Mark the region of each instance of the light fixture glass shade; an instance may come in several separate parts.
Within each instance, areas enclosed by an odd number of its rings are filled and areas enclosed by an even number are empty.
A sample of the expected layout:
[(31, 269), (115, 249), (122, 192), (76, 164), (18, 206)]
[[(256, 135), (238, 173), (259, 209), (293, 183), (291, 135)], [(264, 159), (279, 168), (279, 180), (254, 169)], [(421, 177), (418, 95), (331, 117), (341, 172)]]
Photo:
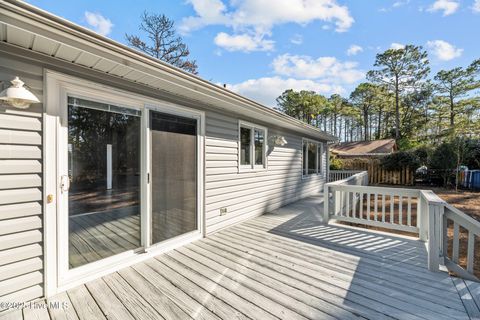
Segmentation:
[(287, 142), (284, 136), (277, 136), (275, 143), (276, 145), (283, 146), (287, 144)]
[(283, 146), (287, 144), (287, 142), (284, 136), (276, 135), (269, 137), (270, 142), (271, 141), (272, 141), (274, 146)]
[(32, 93), (24, 87), (24, 82), (17, 77), (11, 81), (12, 86), (4, 90), (0, 94), (0, 101), (3, 101), (12, 106), (18, 108), (24, 109), (29, 107), (33, 103), (40, 103), (39, 99)]

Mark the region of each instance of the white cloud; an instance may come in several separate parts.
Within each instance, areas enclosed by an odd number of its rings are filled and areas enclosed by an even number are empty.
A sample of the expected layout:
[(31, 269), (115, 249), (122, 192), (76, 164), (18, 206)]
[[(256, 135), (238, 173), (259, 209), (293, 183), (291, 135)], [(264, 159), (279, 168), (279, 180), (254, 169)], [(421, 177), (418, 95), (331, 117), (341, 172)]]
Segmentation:
[(472, 10), (476, 13), (480, 13), (480, 0), (475, 0), (473, 6), (472, 5)]
[(111, 31), (114, 25), (113, 24), (108, 18), (106, 18), (99, 13), (94, 13), (87, 11), (85, 11), (84, 15), (87, 23), (94, 31), (104, 36), (107, 36)]
[(397, 8), (408, 4), (410, 1), (411, 0), (406, 0), (402, 1), (401, 0), (394, 2), (392, 6), (393, 8)]
[(432, 54), (438, 59), (442, 61), (448, 61), (461, 56), (463, 52), (463, 49), (457, 48), (453, 45), (445, 41), (441, 40), (435, 40), (433, 41), (429, 41), (427, 42), (427, 46)]
[(395, 43), (391, 43), (390, 48), (391, 49), (396, 49), (394, 50), (403, 49), (405, 48), (405, 45), (403, 44), (397, 43), (393, 42)]
[(297, 91), (302, 90), (308, 90), (327, 95), (334, 94), (332, 93), (345, 94), (345, 89), (339, 85), (332, 85), (313, 80), (305, 79), (300, 80), (292, 78), (284, 78), (275, 76), (273, 77), (265, 77), (257, 79), (252, 79), (236, 84), (228, 84), (227, 88), (231, 90), (263, 104), (272, 107), (276, 105), (275, 100), (281, 93), (288, 89), (293, 89)]
[(361, 46), (357, 45), (352, 45), (348, 48), (347, 53), (348, 56), (353, 56), (363, 51), (363, 48)]
[(363, 71), (357, 69), (357, 62), (342, 62), (333, 57), (321, 57), (314, 59), (308, 56), (303, 56), (284, 54), (275, 58), (272, 64), (275, 73), (279, 75), (307, 79), (321, 79), (329, 83), (345, 83), (350, 84), (364, 78), (365, 75)]
[(262, 39), (264, 38), (256, 35), (251, 36), (247, 34), (232, 35), (222, 32), (217, 34), (214, 40), (216, 45), (225, 49), (228, 51), (242, 51), (246, 52), (257, 51), (269, 51), (273, 50), (274, 46), (274, 41), (270, 40)]
[(231, 90), (239, 93), (268, 106), (274, 106), (276, 98), (284, 91), (288, 89), (298, 90), (310, 90), (321, 94), (328, 95), (335, 93), (341, 94), (345, 94), (347, 90), (345, 88), (353, 85), (360, 80), (364, 79), (365, 75), (363, 71), (357, 69), (357, 63), (353, 62), (342, 62), (333, 57), (320, 57), (316, 59), (306, 56), (299, 56), (288, 54), (278, 55), (273, 61), (272, 65), (274, 76), (255, 79), (251, 79), (235, 84), (230, 84), (226, 87)]
[(296, 45), (301, 45), (303, 42), (303, 36), (299, 34), (295, 34), (290, 40), (290, 42)]
[(443, 11), (443, 16), (447, 16), (453, 14), (458, 10), (459, 6), (459, 2), (456, 0), (436, 0), (427, 10), (427, 11), (432, 12)]
[(257, 37), (264, 38), (271, 35), (274, 26), (287, 23), (293, 23), (304, 25), (317, 20), (334, 24), (337, 32), (346, 32), (352, 25), (355, 21), (350, 14), (348, 7), (339, 4), (334, 0), (231, 0), (228, 6), (221, 0), (187, 0), (188, 3), (192, 5), (196, 15), (184, 18), (181, 23), (179, 29), (184, 34), (203, 27), (211, 25), (222, 25), (231, 28), (235, 34), (253, 34)]

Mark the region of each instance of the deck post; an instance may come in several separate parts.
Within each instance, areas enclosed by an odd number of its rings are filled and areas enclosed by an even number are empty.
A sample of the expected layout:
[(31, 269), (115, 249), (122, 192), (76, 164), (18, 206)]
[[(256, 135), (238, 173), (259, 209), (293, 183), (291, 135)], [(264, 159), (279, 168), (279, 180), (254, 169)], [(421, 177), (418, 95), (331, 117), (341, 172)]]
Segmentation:
[(328, 224), (329, 220), (329, 192), (330, 192), (328, 183), (327, 182), (324, 186), (324, 198), (323, 203), (324, 201), (323, 217), (324, 223)]
[(428, 239), (428, 216), (429, 212), (428, 207), (429, 209), (427, 200), (420, 196), (418, 199), (419, 202), (417, 210), (417, 214), (419, 233), (419, 239), (422, 241), (426, 242)]
[(440, 263), (440, 256), (443, 251), (443, 220), (444, 208), (443, 204), (433, 203), (428, 204), (428, 269), (431, 271), (438, 272)]

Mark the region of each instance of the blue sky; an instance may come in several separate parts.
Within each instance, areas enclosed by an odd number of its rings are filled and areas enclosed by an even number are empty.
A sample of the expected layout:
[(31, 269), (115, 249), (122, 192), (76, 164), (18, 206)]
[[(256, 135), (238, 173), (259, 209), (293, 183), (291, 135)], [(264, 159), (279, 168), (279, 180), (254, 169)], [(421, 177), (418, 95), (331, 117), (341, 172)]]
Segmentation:
[(190, 48), (192, 58), (197, 60), (200, 76), (215, 83), (226, 84), (230, 89), (270, 106), (275, 105), (275, 97), (288, 88), (313, 90), (326, 95), (337, 93), (347, 96), (364, 78), (365, 72), (372, 68), (376, 54), (394, 46), (409, 44), (422, 45), (429, 53), (433, 75), (438, 70), (467, 65), (480, 56), (480, 0), (263, 0), (187, 0), (181, 1), (163, 0), (109, 1), (105, 0), (65, 1), (29, 0), (32, 4), (123, 43), (125, 33), (137, 33), (142, 11), (164, 13), (175, 21), (177, 28)]

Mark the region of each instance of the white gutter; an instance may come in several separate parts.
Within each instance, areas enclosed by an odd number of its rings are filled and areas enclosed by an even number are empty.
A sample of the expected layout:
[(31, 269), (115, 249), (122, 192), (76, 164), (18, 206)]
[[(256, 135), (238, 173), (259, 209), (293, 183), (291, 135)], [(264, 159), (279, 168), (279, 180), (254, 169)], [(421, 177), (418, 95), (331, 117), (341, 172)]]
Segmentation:
[[(279, 122), (290, 125), (295, 130), (324, 140), (333, 141), (339, 140), (336, 137), (303, 122), (260, 104), (220, 86), (216, 85), (198, 77), (138, 51), (96, 33), (24, 2), (12, 0), (0, 0), (0, 17), (4, 22), (28, 31), (69, 45), (99, 56), (104, 57), (126, 66), (133, 67), (143, 72), (151, 74), (157, 74), (181, 86), (187, 87), (200, 94), (206, 94), (222, 102), (231, 104), (233, 111), (238, 112), (240, 108), (262, 115), (273, 123)], [(255, 118), (255, 113), (250, 115)]]

